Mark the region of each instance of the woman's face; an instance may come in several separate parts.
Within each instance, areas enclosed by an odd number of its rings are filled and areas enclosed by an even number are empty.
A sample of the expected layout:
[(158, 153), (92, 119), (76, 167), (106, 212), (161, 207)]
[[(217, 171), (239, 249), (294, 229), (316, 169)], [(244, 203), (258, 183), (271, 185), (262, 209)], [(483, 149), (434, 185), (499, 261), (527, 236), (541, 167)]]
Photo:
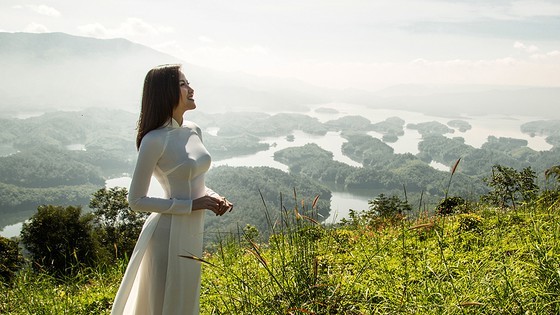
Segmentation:
[(181, 94), (179, 102), (177, 106), (183, 111), (192, 110), (196, 108), (196, 105), (194, 99), (194, 90), (189, 86), (189, 82), (187, 80), (185, 76), (182, 72), (180, 72), (179, 81), (179, 83)]

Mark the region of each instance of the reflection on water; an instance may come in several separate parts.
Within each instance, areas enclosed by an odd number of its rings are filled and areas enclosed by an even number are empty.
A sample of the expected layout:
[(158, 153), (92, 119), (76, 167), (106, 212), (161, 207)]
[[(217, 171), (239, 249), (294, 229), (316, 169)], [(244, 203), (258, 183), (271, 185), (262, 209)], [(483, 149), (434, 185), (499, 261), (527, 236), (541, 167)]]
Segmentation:
[(368, 209), (368, 201), (375, 197), (368, 197), (360, 195), (356, 195), (348, 192), (340, 191), (332, 191), (331, 206), (331, 211), (329, 217), (323, 222), (328, 223), (335, 223), (340, 222), (343, 218), (348, 219), (349, 215), (350, 209), (356, 210), (358, 212)]
[(433, 168), (437, 170), (448, 172), (446, 171), (450, 171), (450, 167), (441, 163), (433, 161), (430, 162), (432, 163), (428, 164)]
[(15, 224), (6, 226), (0, 231), (0, 236), (7, 238), (9, 238), (19, 236), (20, 233), (22, 228), (23, 222), (20, 222)]
[(71, 145), (66, 145), (66, 149), (68, 150), (75, 151), (86, 151), (86, 148), (84, 144), (69, 144)]

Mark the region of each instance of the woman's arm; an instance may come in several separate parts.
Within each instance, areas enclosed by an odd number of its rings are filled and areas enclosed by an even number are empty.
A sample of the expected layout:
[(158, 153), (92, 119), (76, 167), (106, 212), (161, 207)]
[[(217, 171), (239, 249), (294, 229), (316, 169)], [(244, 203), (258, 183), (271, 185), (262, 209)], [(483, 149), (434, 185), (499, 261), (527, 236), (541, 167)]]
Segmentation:
[(194, 211), (207, 209), (212, 211), (217, 214), (223, 214), (223, 199), (215, 194), (207, 195), (194, 200), (188, 199), (169, 199), (149, 197), (147, 195), (152, 175), (158, 161), (162, 154), (166, 144), (165, 140), (149, 134), (147, 134), (142, 140), (139, 150), (138, 157), (133, 175), (128, 198), (129, 204), (132, 210), (143, 212), (155, 212), (169, 214), (188, 214)]
[(132, 210), (144, 212), (155, 212), (173, 214), (188, 214), (192, 212), (192, 207), (193, 201), (188, 199), (169, 199), (149, 197), (147, 195), (151, 178), (157, 162), (162, 154), (166, 144), (165, 139), (155, 136), (151, 134), (147, 134), (142, 140), (140, 145), (138, 157), (133, 175), (128, 198), (129, 204)]

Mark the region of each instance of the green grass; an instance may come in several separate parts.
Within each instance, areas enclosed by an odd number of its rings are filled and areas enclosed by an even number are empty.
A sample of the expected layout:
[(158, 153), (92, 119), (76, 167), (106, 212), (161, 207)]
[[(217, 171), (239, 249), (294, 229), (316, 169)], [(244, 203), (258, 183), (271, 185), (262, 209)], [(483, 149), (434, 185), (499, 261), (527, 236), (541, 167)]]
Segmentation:
[(77, 314), (110, 314), (110, 309), (126, 266), (123, 261), (110, 267), (100, 267), (95, 270), (87, 269), (80, 272), (76, 275), (65, 279), (57, 279), (43, 272), (36, 272), (28, 267), (22, 269), (9, 286), (5, 285), (1, 288), (0, 301), (0, 314)]
[(514, 212), (484, 207), (475, 213), (443, 217), (430, 217), (412, 221), (395, 219), (378, 222), (377, 228), (360, 225), (352, 227), (325, 228), (303, 219), (293, 221), (291, 227), (269, 244), (257, 246), (242, 239), (225, 241), (218, 252), (205, 258), (209, 262), (204, 268), (202, 303), (205, 314), (560, 314), (560, 223), (558, 210), (527, 208)]
[[(262, 239), (254, 229), (244, 228), (235, 236), (225, 234), (212, 251), (204, 256), (201, 296), (201, 314), (560, 314), (560, 209), (529, 206), (508, 211), (482, 206), (472, 213), (443, 217), (424, 217), (412, 220), (398, 218), (379, 220), (374, 226), (354, 225), (327, 227), (313, 223), (313, 209), (293, 209), (276, 218), (268, 218), (273, 237), (268, 241)], [(41, 273), (35, 273), (27, 269), (19, 273), (11, 287), (1, 287), (0, 314), (107, 314), (123, 273), (125, 262), (114, 266), (85, 271), (70, 279), (56, 280)]]

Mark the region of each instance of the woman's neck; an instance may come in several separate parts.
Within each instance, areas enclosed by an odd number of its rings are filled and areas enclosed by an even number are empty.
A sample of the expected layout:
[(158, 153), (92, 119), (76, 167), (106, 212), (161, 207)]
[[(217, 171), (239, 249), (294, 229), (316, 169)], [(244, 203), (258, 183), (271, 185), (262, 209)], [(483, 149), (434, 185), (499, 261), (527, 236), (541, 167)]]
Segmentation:
[(172, 116), (173, 119), (180, 125), (184, 124), (183, 123), (183, 113), (175, 112), (174, 112)]

